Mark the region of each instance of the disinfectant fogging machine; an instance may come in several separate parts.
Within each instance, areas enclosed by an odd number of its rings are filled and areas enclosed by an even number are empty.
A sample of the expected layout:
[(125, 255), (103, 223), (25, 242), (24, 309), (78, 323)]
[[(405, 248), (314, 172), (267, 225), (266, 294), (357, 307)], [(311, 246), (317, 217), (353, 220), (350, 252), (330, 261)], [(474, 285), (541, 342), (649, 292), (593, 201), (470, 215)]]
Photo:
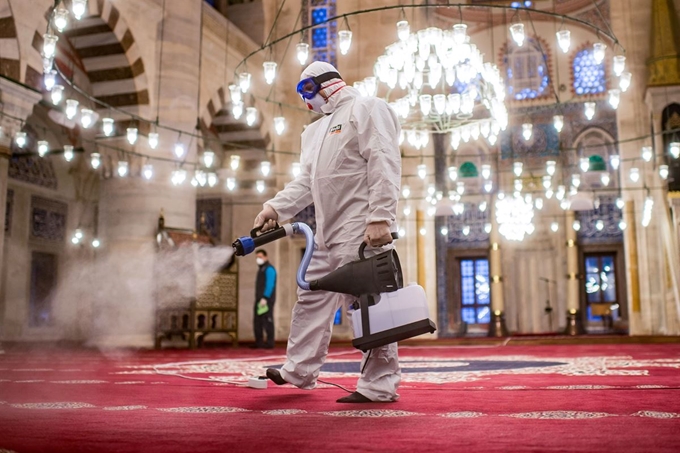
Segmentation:
[(426, 296), (422, 287), (414, 284), (404, 287), (402, 271), (397, 253), (392, 249), (368, 258), (364, 256), (366, 244), (362, 243), (359, 249), (359, 260), (346, 264), (327, 275), (311, 282), (305, 281), (305, 275), (311, 260), (314, 248), (314, 237), (310, 226), (300, 222), (294, 222), (257, 235), (258, 229), (251, 230), (250, 236), (239, 237), (232, 245), (237, 256), (243, 256), (253, 252), (258, 247), (284, 237), (296, 234), (304, 234), (306, 241), (306, 249), (297, 273), (297, 283), (300, 288), (313, 291), (322, 290), (352, 295), (358, 299), (351, 305), (353, 330), (355, 338), (352, 343), (355, 348), (365, 351), (436, 330), (435, 324), (430, 320)]

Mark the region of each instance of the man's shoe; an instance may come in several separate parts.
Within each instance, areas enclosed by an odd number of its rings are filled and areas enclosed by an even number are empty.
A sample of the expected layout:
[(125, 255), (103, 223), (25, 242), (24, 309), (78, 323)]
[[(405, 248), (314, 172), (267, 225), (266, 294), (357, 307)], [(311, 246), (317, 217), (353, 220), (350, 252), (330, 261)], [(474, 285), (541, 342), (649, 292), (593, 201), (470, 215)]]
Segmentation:
[(341, 398), (336, 401), (336, 402), (343, 403), (369, 403), (374, 402), (358, 392), (354, 392), (347, 396)]
[(252, 344), (248, 346), (251, 349), (262, 349), (263, 347), (262, 345), (256, 344)]
[(275, 345), (266, 345), (265, 344), (264, 349), (274, 349), (275, 347)]
[(287, 383), (281, 375), (279, 371), (276, 369), (269, 368), (266, 372), (266, 376), (277, 385), (283, 385)]

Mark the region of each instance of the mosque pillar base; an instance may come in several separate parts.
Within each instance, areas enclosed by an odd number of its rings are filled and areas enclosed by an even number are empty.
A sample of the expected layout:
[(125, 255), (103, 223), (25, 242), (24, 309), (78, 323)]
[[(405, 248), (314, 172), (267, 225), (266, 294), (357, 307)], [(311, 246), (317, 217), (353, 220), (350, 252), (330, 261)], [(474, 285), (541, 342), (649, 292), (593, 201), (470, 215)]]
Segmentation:
[(504, 316), (504, 312), (499, 310), (494, 310), (491, 315), (491, 320), (489, 326), (488, 337), (505, 337), (509, 336), (509, 332), (506, 325)]
[(567, 319), (566, 327), (564, 333), (569, 336), (582, 335), (586, 333), (583, 323), (581, 315), (580, 310), (575, 309), (571, 309), (567, 311)]

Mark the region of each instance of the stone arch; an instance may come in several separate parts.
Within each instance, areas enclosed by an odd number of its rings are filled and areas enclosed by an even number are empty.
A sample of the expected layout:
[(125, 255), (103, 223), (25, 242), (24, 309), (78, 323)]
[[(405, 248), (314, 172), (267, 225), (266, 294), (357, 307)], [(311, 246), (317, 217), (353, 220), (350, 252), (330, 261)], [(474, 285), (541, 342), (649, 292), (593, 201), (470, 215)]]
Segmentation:
[[(121, 13), (110, 0), (90, 0), (88, 4), (89, 10), (86, 16), (78, 23), (78, 27), (68, 27), (59, 39), (67, 39), (73, 58), (81, 71), (85, 74), (90, 84), (89, 91), (98, 100), (131, 113), (143, 115), (142, 109), (150, 104), (149, 85), (140, 51), (132, 33)], [(39, 57), (42, 46), (42, 34), (38, 28), (34, 35), (32, 46)], [(36, 86), (27, 70), (26, 83)], [(60, 65), (60, 59), (58, 54), (57, 63), (61, 69), (66, 69), (66, 65)]]
[(17, 37), (17, 31), (9, 0), (0, 0), (0, 46), (3, 50), (0, 59), (0, 75), (10, 79), (19, 81), (21, 78), (21, 71), (19, 45)]
[(237, 120), (231, 112), (232, 103), (228, 98), (227, 89), (221, 86), (209, 100), (201, 118), (201, 129), (207, 134), (217, 138), (224, 144), (221, 151), (241, 155), (247, 168), (249, 160), (260, 162), (264, 156), (264, 152), (271, 140), (268, 130), (263, 123), (265, 119), (260, 108), (258, 125), (248, 126), (245, 117), (245, 113)]

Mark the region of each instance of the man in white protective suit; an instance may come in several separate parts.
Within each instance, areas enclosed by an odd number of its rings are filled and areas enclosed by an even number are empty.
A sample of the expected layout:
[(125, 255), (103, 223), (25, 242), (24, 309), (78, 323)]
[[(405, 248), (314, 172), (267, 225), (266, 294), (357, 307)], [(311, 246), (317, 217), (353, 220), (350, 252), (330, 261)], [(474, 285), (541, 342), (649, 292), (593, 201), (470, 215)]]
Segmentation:
[[(345, 84), (334, 66), (324, 62), (313, 62), (302, 73), (298, 91), (310, 110), (325, 115), (303, 130), (301, 142), (301, 173), (272, 199), (264, 203), (263, 209), (256, 217), (254, 225), (264, 231), (274, 227), (277, 220), (288, 220), (313, 202), (315, 206), (316, 222), (315, 250), (306, 275), (310, 281), (324, 276), (348, 262), (357, 260), (359, 246), (363, 241), (375, 248), (369, 249), (375, 253), (386, 251), (392, 241), (391, 233), (396, 230), (396, 216), (401, 177), (401, 159), (398, 142), (400, 127), (396, 114), (386, 102), (375, 97), (362, 97), (357, 90)], [(349, 306), (354, 298), (348, 295), (323, 291), (307, 291), (298, 289), (298, 300), (293, 310), (287, 349), (287, 359), (281, 370), (269, 369), (266, 375), (278, 385), (289, 383), (303, 389), (313, 389), (328, 352), (334, 315), (342, 305)], [(365, 353), (361, 365), (362, 372), (355, 392), (336, 401), (345, 403), (392, 402), (398, 399), (397, 389), (401, 378), (396, 343), (392, 343)]]

